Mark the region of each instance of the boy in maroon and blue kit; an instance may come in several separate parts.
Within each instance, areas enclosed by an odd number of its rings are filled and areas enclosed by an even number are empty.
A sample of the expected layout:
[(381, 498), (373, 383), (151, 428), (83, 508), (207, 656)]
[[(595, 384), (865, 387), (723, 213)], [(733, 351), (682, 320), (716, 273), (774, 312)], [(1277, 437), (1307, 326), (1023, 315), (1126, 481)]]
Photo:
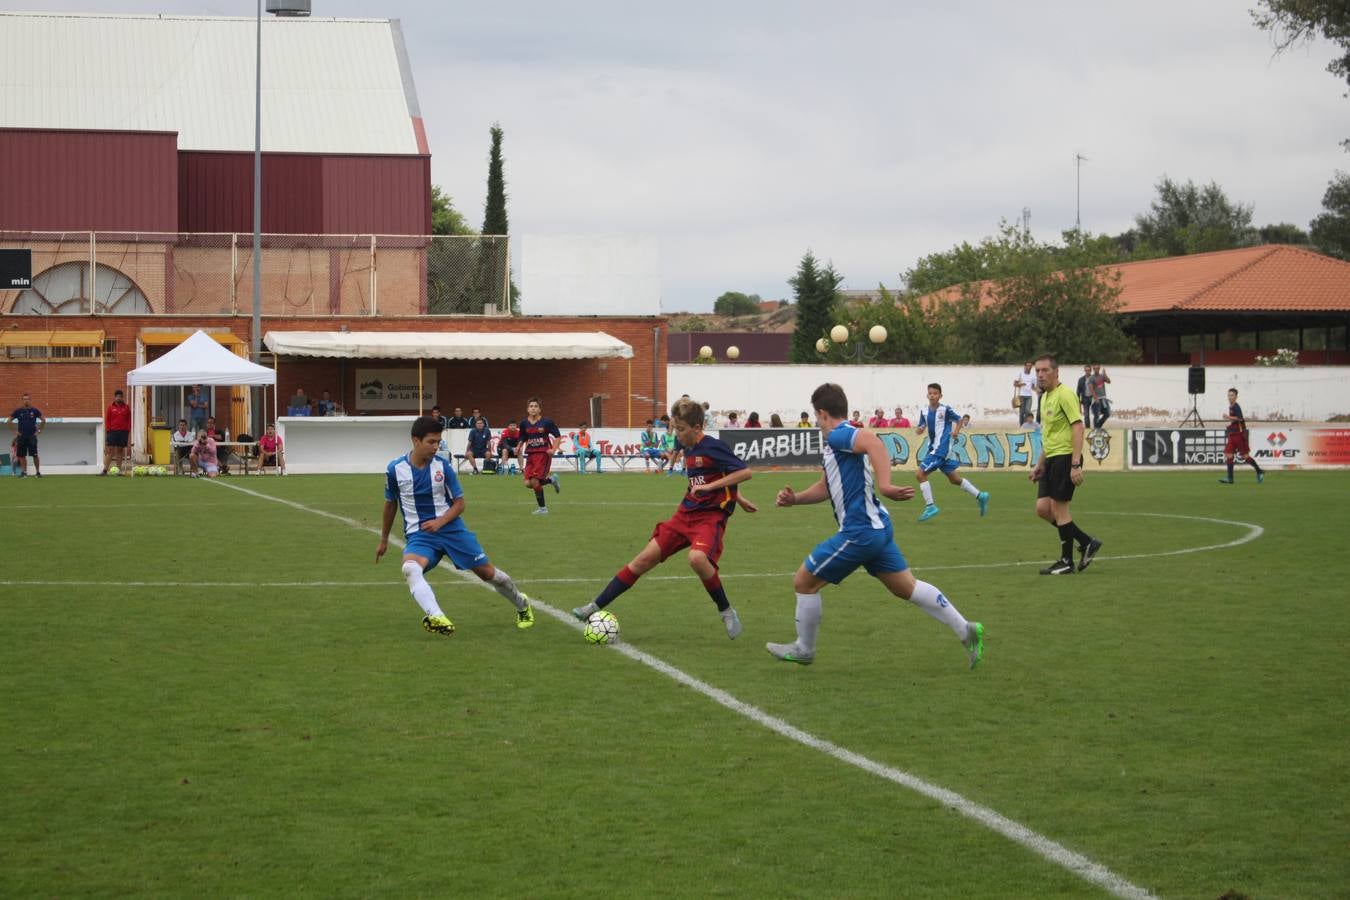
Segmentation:
[(520, 422), (519, 453), (524, 457), (522, 465), (524, 484), (534, 492), (537, 505), (534, 515), (548, 514), (542, 486), (550, 483), (556, 492), (560, 492), (558, 476), (550, 474), (553, 455), (560, 444), (561, 434), (553, 420), (542, 417), (542, 406), (538, 398), (531, 398), (527, 405), (527, 417)]
[(723, 441), (704, 434), (704, 412), (702, 406), (689, 399), (681, 399), (672, 407), (671, 425), (683, 449), (689, 484), (685, 496), (672, 517), (656, 526), (647, 545), (628, 565), (622, 568), (593, 602), (572, 610), (573, 616), (582, 621), (606, 607), (635, 584), (642, 575), (680, 550), (689, 547), (688, 561), (717, 607), (729, 637), (734, 640), (743, 630), (738, 615), (728, 601), (718, 573), (718, 562), (722, 552), (727, 521), (738, 504), (748, 512), (757, 512), (757, 505), (739, 495), (737, 485), (752, 478), (752, 473)]
[(1227, 392), (1229, 405), (1227, 415), (1226, 438), (1224, 457), (1227, 469), (1227, 477), (1219, 479), (1219, 483), (1230, 484), (1234, 483), (1234, 459), (1237, 454), (1243, 456), (1246, 462), (1255, 470), (1258, 484), (1263, 482), (1264, 472), (1251, 455), (1248, 438), (1248, 431), (1242, 410), (1237, 401), (1238, 392), (1235, 388)]

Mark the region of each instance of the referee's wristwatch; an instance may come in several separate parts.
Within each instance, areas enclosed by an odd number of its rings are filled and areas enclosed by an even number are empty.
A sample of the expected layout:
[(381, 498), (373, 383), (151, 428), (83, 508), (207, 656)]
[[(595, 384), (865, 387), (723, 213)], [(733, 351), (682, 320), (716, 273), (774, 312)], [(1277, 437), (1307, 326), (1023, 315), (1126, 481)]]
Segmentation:
[(1083, 464), (1081, 461), (1077, 463), (1071, 463), (1071, 469), (1083, 469)]

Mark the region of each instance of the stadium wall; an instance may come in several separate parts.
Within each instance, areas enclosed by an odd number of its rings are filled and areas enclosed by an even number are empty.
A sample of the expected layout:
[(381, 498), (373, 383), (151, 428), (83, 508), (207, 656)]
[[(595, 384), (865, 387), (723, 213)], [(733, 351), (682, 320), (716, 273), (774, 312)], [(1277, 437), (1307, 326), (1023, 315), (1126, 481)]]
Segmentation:
[[(944, 385), (944, 402), (970, 416), (977, 427), (1017, 424), (1011, 403), (1017, 366), (895, 366), (755, 365), (719, 363), (708, 365), (670, 365), (667, 405), (685, 392), (719, 410), (757, 411), (765, 423), (776, 412), (790, 425), (808, 405), (810, 394), (820, 383), (835, 382), (844, 387), (852, 407), (868, 415), (879, 406), (889, 414), (899, 404), (910, 418), (926, 402), (926, 385), (931, 381)], [(1335, 416), (1350, 414), (1350, 371), (1339, 367), (1208, 367), (1206, 393), (1196, 397), (1199, 414), (1209, 425), (1226, 411), (1226, 389), (1237, 387), (1246, 417), (1259, 422), (1324, 422)], [(1126, 427), (1139, 423), (1180, 422), (1192, 408), (1187, 388), (1187, 366), (1128, 366), (1107, 368), (1112, 381), (1107, 390), (1113, 407), (1112, 426)], [(1083, 371), (1081, 365), (1061, 365), (1061, 378), (1073, 389)]]

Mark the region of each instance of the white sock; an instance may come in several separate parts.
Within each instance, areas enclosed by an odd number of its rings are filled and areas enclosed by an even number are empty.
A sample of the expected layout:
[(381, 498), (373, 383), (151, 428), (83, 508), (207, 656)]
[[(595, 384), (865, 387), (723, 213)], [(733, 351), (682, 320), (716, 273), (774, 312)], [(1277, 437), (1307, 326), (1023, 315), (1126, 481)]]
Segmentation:
[(402, 572), (408, 584), (414, 599), (423, 610), (426, 615), (435, 617), (444, 615), (436, 599), (433, 591), (425, 579), (421, 567), (416, 562), (409, 560), (403, 563)]
[(491, 582), (496, 591), (515, 606), (517, 610), (525, 610), (527, 601), (517, 588), (509, 575), (499, 568), (497, 568)]
[(934, 504), (932, 488), (930, 481), (925, 481), (920, 484), (921, 492), (926, 504), (930, 506)]
[(964, 491), (972, 496), (978, 497), (979, 491), (969, 480), (963, 478), (963, 479), (959, 486)]
[(797, 644), (804, 652), (814, 654), (817, 635), (822, 617), (822, 599), (819, 593), (809, 594), (797, 593), (796, 598), (796, 616)]
[(909, 600), (930, 616), (950, 627), (960, 640), (964, 641), (967, 636), (967, 621), (936, 587), (919, 579)]

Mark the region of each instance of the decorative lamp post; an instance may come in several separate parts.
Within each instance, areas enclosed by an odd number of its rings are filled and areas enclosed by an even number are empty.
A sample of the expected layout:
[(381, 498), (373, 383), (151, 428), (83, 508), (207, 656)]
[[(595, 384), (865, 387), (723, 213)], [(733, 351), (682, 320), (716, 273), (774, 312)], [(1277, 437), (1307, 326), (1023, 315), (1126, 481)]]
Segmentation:
[(875, 325), (868, 331), (867, 340), (878, 348), (870, 352), (867, 351), (867, 343), (860, 339), (849, 344), (850, 333), (848, 327), (842, 324), (837, 324), (830, 329), (828, 341), (824, 336), (816, 341), (817, 352), (823, 355), (829, 352), (832, 343), (842, 349), (846, 358), (851, 357), (855, 363), (860, 363), (875, 360), (879, 353), (879, 348), (888, 338), (887, 329), (881, 325)]

